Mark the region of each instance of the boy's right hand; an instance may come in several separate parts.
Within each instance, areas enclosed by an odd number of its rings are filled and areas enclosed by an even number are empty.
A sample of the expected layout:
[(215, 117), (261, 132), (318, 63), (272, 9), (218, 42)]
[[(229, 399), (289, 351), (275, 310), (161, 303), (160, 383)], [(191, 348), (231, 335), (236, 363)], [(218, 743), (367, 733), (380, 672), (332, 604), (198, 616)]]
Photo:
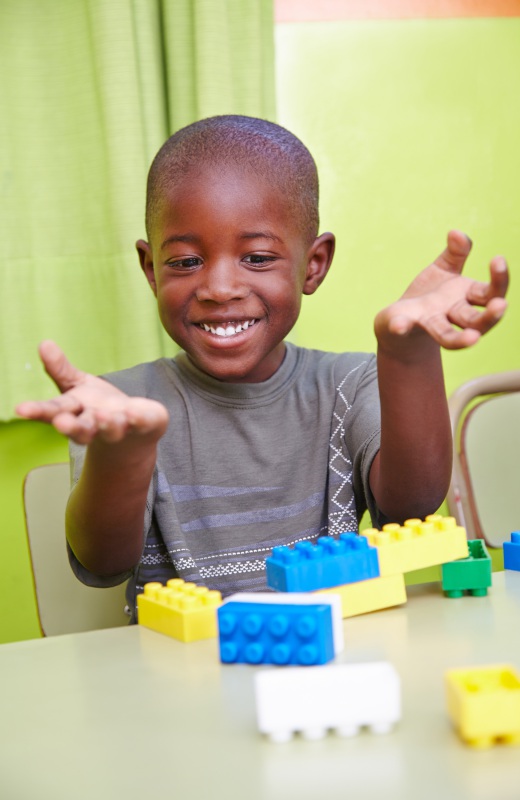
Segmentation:
[(119, 442), (130, 436), (143, 437), (156, 442), (166, 430), (169, 417), (166, 409), (160, 402), (140, 397), (130, 397), (106, 381), (77, 369), (69, 362), (60, 348), (50, 340), (41, 343), (39, 353), (46, 371), (62, 394), (48, 401), (27, 401), (18, 405), (16, 411), (19, 416), (52, 424), (57, 430), (79, 444), (89, 444), (94, 440), (110, 443)]

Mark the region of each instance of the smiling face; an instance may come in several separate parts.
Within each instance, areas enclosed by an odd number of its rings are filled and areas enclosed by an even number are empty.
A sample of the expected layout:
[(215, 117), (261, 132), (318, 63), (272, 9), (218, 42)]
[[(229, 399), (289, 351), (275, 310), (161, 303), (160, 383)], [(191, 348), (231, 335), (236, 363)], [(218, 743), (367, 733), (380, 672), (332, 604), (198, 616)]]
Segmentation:
[(170, 337), (183, 348), (197, 368), (218, 379), (230, 382), (261, 382), (271, 377), (281, 364), (285, 351), (284, 339), (297, 320), (303, 294), (312, 294), (326, 275), (332, 257), (334, 242), (332, 234), (325, 234), (309, 244), (281, 191), (250, 172), (227, 166), (207, 167), (191, 170), (162, 196), (150, 234), (150, 242), (137, 242), (141, 264), (157, 299), (160, 318)]

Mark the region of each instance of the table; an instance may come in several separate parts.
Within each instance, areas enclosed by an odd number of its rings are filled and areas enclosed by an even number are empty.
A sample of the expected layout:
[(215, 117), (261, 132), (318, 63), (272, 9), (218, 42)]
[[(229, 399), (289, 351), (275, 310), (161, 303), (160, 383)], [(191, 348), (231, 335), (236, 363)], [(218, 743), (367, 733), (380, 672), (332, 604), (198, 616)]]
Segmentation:
[(487, 598), (444, 599), (437, 583), (409, 588), (406, 606), (344, 621), (346, 646), (338, 661), (353, 662), (386, 659), (393, 663), (401, 675), (403, 691), (403, 720), (393, 733), (380, 737), (364, 732), (353, 740), (330, 736), (314, 743), (298, 738), (284, 745), (275, 745), (257, 734), (253, 695), (253, 666), (219, 664), (215, 639), (185, 645), (138, 626), (62, 636), (0, 646), (0, 796), (4, 800), (129, 800), (140, 798), (256, 800), (326, 799), (443, 800), (518, 800), (520, 796), (520, 747), (497, 746), (484, 752), (466, 747), (451, 729), (445, 708), (443, 674), (450, 667), (506, 662), (520, 666), (520, 572), (495, 573), (493, 587)]

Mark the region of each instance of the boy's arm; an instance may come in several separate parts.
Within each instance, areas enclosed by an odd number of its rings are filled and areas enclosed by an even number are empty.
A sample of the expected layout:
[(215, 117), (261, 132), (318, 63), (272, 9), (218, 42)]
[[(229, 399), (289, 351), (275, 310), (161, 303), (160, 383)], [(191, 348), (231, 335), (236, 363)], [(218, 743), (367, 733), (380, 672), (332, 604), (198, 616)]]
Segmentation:
[(78, 560), (88, 570), (98, 575), (115, 575), (131, 569), (138, 563), (143, 548), (143, 526), (147, 495), (155, 464), (157, 443), (165, 431), (168, 423), (168, 414), (163, 405), (150, 399), (129, 397), (106, 381), (78, 370), (69, 363), (60, 349), (52, 342), (44, 342), (40, 347), (40, 354), (46, 370), (63, 394), (50, 401), (21, 403), (16, 412), (26, 418), (50, 423), (59, 431), (79, 444), (87, 444), (87, 451), (82, 474), (69, 499), (66, 518), (67, 539)]
[(471, 241), (460, 231), (450, 231), (447, 249), (414, 280), (401, 299), (378, 314), (375, 321), (375, 330), (378, 343), (378, 376), (381, 406), (381, 448), (372, 465), (370, 476), (370, 485), (379, 508), (386, 517), (396, 521), (411, 517), (421, 518), (437, 509), (444, 499), (449, 485), (452, 465), (452, 438), (441, 361), (441, 348), (458, 349), (472, 345), (498, 322), (505, 312), (508, 272), (505, 260), (496, 256), (490, 264), (490, 283), (481, 283), (462, 276), (461, 272), (471, 248)]

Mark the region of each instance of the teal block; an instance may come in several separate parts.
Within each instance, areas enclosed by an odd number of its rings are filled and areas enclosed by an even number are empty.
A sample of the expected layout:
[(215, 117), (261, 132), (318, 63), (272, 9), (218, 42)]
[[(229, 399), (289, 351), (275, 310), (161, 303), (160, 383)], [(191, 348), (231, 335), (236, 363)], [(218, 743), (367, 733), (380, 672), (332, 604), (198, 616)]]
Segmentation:
[(492, 585), (492, 566), (490, 556), (482, 539), (468, 540), (470, 555), (466, 558), (447, 563), (442, 565), (442, 587), (447, 597), (455, 598), (460, 597), (467, 591), (474, 596), (486, 596), (488, 588)]

